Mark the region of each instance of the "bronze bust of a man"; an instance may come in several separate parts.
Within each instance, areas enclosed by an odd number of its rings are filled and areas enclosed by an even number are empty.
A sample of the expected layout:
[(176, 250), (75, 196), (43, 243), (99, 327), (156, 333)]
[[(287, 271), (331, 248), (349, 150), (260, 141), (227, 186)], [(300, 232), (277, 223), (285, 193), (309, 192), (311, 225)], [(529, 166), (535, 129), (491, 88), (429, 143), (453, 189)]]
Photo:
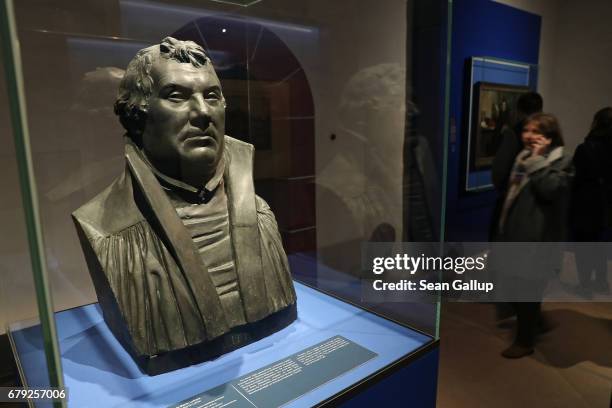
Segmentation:
[(219, 80), (209, 58), (201, 47), (194, 43), (167, 37), (159, 44), (141, 50), (129, 64), (119, 90), (114, 109), (126, 131), (125, 170), (109, 187), (75, 212), (73, 216), (104, 317), (111, 330), (146, 372), (153, 374), (211, 358), (263, 337), (287, 325), (296, 318), (296, 296), (274, 215), (266, 203), (255, 194), (252, 174), (253, 146), (225, 135), (225, 101)]

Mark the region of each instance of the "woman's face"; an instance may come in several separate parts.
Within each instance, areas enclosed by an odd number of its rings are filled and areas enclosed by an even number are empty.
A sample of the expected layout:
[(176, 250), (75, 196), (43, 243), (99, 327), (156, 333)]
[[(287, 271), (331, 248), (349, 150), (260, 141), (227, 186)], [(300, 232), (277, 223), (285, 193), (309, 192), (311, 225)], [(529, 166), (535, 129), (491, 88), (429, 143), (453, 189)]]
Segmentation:
[(551, 144), (551, 140), (542, 134), (537, 123), (532, 121), (531, 122), (527, 122), (523, 128), (522, 135), (522, 140), (523, 144), (526, 149), (533, 150), (537, 146), (547, 146)]

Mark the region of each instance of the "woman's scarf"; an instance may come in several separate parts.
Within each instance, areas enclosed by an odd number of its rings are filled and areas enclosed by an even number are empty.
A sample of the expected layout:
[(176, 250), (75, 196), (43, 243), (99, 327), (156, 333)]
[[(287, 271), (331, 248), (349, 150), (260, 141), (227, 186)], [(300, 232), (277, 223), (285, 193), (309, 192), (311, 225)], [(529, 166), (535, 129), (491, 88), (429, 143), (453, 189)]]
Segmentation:
[(520, 152), (517, 156), (509, 178), (508, 189), (500, 217), (498, 227), (500, 233), (503, 233), (503, 229), (510, 209), (523, 188), (530, 180), (530, 176), (535, 172), (547, 167), (552, 163), (563, 156), (563, 146), (558, 146), (543, 156), (532, 156), (531, 150), (525, 149)]

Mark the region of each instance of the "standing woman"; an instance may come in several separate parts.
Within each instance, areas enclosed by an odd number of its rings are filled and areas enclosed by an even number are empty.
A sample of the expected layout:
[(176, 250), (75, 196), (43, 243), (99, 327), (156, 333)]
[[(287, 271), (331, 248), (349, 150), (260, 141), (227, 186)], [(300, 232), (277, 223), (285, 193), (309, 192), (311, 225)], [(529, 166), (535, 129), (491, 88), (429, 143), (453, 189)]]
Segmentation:
[[(609, 240), (609, 229), (612, 225), (612, 107), (607, 107), (600, 110), (595, 114), (590, 131), (583, 142), (576, 149), (573, 161), (576, 173), (572, 195), (571, 221), (574, 240), (580, 242), (596, 242)], [(579, 292), (585, 297), (590, 298), (594, 292), (606, 293), (610, 290), (607, 280), (607, 258), (603, 247), (588, 247), (583, 244), (577, 245), (575, 253), (579, 282)], [(593, 270), (595, 277), (591, 281)]]
[[(566, 241), (568, 234), (568, 216), (571, 182), (573, 174), (571, 157), (564, 154), (563, 139), (558, 121), (552, 114), (537, 113), (530, 116), (525, 120), (521, 137), (523, 149), (517, 156), (509, 178), (508, 187), (496, 229), (495, 240), (506, 242), (549, 242)], [(512, 345), (501, 353), (505, 358), (519, 358), (533, 353), (536, 334), (546, 329), (541, 314), (541, 298), (547, 282), (546, 277), (550, 271), (543, 271), (537, 276), (531, 276), (516, 287), (529, 289), (529, 296), (533, 302), (518, 302), (513, 304), (517, 317), (517, 330), (516, 337)], [(528, 261), (546, 268), (553, 265), (548, 259), (533, 259)]]

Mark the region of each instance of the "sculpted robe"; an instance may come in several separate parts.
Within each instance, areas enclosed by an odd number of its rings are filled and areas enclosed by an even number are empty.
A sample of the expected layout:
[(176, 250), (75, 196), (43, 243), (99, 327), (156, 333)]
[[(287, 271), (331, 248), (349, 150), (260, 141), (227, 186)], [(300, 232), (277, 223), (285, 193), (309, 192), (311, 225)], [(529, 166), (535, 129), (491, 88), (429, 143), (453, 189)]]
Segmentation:
[[(107, 189), (72, 214), (105, 320), (117, 338), (136, 359), (148, 359), (161, 354), (211, 342), (211, 356), (221, 354), (282, 328), (295, 319), (295, 292), (274, 215), (264, 200), (255, 195), (252, 174), (253, 146), (225, 135), (226, 162), (223, 183), (227, 197), (231, 240), (240, 294), (247, 324), (237, 328), (229, 327), (214, 285), (190, 235), (155, 176), (132, 144), (126, 144), (126, 170)], [(248, 331), (251, 323), (267, 332), (262, 335)]]

